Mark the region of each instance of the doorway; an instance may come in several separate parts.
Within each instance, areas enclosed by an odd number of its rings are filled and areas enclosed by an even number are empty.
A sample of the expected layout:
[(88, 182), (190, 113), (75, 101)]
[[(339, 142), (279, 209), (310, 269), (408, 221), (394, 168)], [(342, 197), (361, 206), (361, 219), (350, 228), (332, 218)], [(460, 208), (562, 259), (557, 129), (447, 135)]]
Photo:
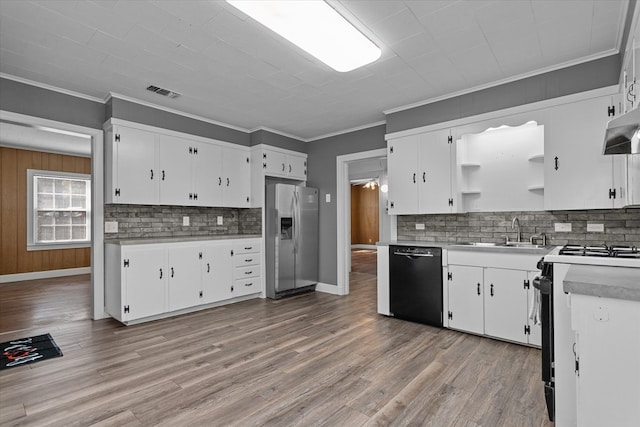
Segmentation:
[(351, 191), (351, 181), (366, 180), (376, 180), (378, 184), (377, 190), (378, 194), (378, 240), (364, 243), (361, 248), (371, 251), (375, 250), (377, 241), (388, 241), (396, 236), (395, 225), (396, 227), (395, 216), (387, 215), (387, 199), (386, 148), (364, 152), (351, 154), (337, 157), (337, 224), (338, 228), (337, 243), (337, 282), (340, 295), (345, 295), (349, 293), (349, 278), (352, 268), (352, 244), (351, 240), (352, 234), (351, 218), (352, 214)]
[[(15, 139), (13, 143), (3, 142), (4, 146), (12, 146), (19, 149), (74, 154), (75, 144), (70, 144), (60, 136), (82, 135), (86, 136), (89, 142), (86, 148), (85, 157), (90, 157), (91, 168), (91, 208), (90, 223), (91, 235), (90, 258), (91, 284), (90, 311), (92, 319), (98, 319), (108, 317), (104, 311), (104, 271), (103, 248), (103, 225), (104, 221), (103, 210), (103, 130), (96, 129), (0, 110), (0, 121), (3, 127), (3, 132), (10, 125), (25, 129), (34, 129), (57, 136), (34, 143), (33, 139)], [(36, 273), (31, 279), (39, 279)]]

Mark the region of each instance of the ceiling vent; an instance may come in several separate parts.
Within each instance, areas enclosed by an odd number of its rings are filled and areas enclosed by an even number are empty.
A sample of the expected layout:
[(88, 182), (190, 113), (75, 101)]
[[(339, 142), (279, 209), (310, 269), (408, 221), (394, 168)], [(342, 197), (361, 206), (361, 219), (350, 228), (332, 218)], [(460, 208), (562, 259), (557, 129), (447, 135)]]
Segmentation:
[(161, 88), (153, 85), (149, 85), (146, 89), (149, 91), (153, 92), (160, 95), (171, 98), (176, 98), (182, 95), (178, 93), (171, 91), (167, 89)]

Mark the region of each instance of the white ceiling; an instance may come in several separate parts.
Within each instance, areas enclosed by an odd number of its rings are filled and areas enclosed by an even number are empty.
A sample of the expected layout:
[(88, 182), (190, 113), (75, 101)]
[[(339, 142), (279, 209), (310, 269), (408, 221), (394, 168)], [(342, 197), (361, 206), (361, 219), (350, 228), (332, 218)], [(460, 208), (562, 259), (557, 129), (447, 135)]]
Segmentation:
[[(0, 0), (0, 73), (105, 100), (111, 92), (249, 130), (262, 127), (307, 140), (384, 120), (385, 110), (485, 86), (619, 52), (628, 0), (535, 0), (389, 1), (339, 0), (334, 7), (359, 21), (355, 24), (382, 48), (382, 57), (377, 62), (347, 73), (338, 73), (298, 49), (222, 1), (170, 0), (146, 1), (118, 0)], [(172, 100), (144, 90), (150, 83), (183, 94)]]

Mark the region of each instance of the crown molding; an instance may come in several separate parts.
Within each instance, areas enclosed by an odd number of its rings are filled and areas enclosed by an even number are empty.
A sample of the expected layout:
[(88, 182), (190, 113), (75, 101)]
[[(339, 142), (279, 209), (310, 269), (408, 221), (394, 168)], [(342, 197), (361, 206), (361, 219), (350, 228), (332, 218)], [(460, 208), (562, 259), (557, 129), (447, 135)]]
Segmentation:
[(282, 136), (289, 138), (295, 139), (302, 142), (308, 142), (308, 139), (303, 138), (299, 136), (281, 131), (277, 130), (268, 127), (262, 126), (260, 126), (249, 130), (250, 134), (257, 131), (262, 130)]
[(383, 110), (383, 114), (387, 115), (430, 104), (436, 102), (464, 95), (502, 85), (516, 81), (550, 72), (599, 59), (619, 53), (619, 49), (611, 49), (600, 53), (584, 57), (577, 60), (569, 61), (559, 64), (543, 68), (530, 72), (521, 74), (511, 77), (466, 89), (459, 91), (446, 94), (410, 104), (405, 105), (389, 109)]
[(26, 84), (44, 89), (87, 100), (103, 104), (105, 103), (103, 99), (96, 97), (91, 96), (73, 91), (42, 83), (35, 81), (15, 76), (0, 72), (0, 78), (4, 78), (10, 80)]
[(386, 120), (375, 122), (364, 125), (339, 131), (326, 134), (311, 138), (307, 139), (306, 142), (312, 142), (323, 139), (336, 136), (353, 132), (381, 125), (386, 124)]

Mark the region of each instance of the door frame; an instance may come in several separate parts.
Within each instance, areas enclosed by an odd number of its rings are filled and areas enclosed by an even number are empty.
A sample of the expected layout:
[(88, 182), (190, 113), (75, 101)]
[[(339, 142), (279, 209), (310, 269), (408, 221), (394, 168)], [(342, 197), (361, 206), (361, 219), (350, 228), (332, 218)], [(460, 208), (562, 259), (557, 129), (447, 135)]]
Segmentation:
[(104, 196), (103, 192), (104, 166), (104, 143), (102, 130), (21, 114), (8, 111), (0, 110), (0, 119), (33, 126), (40, 126), (89, 135), (91, 139), (91, 172), (92, 182), (91, 186), (92, 198), (91, 215), (92, 231), (91, 254), (91, 315), (94, 320), (108, 317), (104, 309), (105, 302), (104, 297)]
[[(337, 279), (338, 295), (345, 295), (349, 294), (349, 273), (351, 240), (350, 242), (351, 230), (350, 218), (351, 208), (350, 191), (349, 164), (355, 161), (373, 158), (386, 157), (387, 153), (387, 148), (378, 149), (338, 156), (336, 158), (336, 171), (337, 175), (336, 184), (337, 231)], [(394, 239), (397, 234), (395, 230), (396, 220), (395, 216), (390, 216), (391, 238)]]

